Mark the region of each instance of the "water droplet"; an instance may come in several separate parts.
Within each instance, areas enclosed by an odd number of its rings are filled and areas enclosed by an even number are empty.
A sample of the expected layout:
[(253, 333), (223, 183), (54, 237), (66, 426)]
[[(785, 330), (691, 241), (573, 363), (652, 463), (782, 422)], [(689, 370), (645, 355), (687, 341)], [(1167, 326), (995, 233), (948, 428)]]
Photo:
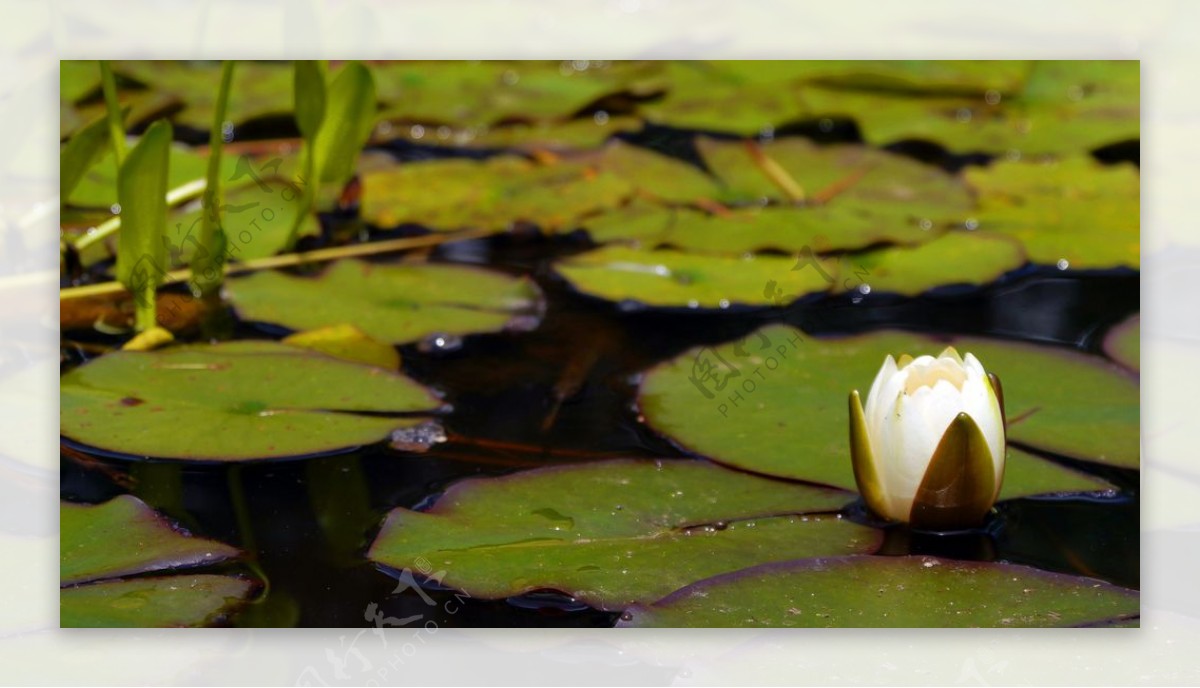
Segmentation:
[(696, 309), (700, 306), (697, 300), (689, 300), (687, 303), (687, 307), (691, 309)]
[(861, 294), (865, 295), (870, 293), (871, 289), (870, 285), (864, 283), (858, 286), (858, 290)]
[(964, 223), (964, 227), (969, 231), (977, 230), (978, 226), (978, 221), (974, 218), (968, 218)]
[(86, 231), (87, 236), (88, 235), (92, 235), (96, 233), (98, 228), (94, 227), (89, 227)]
[(233, 122), (227, 120), (222, 123), (221, 132), (222, 140), (227, 143), (232, 142), (235, 136), (235, 126)]
[(118, 202), (117, 204), (113, 204), (110, 208), (110, 212), (114, 215), (119, 215), (121, 211), (121, 206)]
[(514, 70), (509, 69), (502, 74), (502, 79), (503, 83), (510, 86), (518, 83), (519, 79), (519, 74)]
[(609, 116), (607, 112), (601, 110), (594, 113), (593, 118), (594, 122), (598, 125), (602, 126), (608, 123), (609, 119)]
[(968, 108), (961, 108), (957, 110), (955, 117), (956, 116), (957, 121), (965, 123), (970, 121), (972, 117), (972, 111)]
[(933, 225), (932, 221), (927, 218), (922, 218), (919, 223), (920, 228), (927, 231), (931, 229)]
[(391, 133), (393, 128), (391, 123), (385, 120), (380, 122), (376, 128), (378, 135), (382, 137), (389, 136)]
[(444, 125), (438, 127), (436, 131), (438, 138), (444, 140), (449, 138), (452, 132), (451, 127)]
[(729, 308), (730, 304), (729, 299), (721, 299), (718, 304), (720, 309), (725, 309)]
[(824, 133), (828, 133), (832, 131), (834, 124), (832, 119), (828, 118), (823, 118), (819, 121), (818, 126), (819, 130)]
[(1006, 159), (1010, 161), (1019, 161), (1022, 156), (1021, 151), (1016, 149), (1011, 149), (1006, 152)]
[(410, 134), (411, 138), (419, 140), (424, 137), (425, 133), (425, 128), (419, 124), (414, 124), (410, 129)]
[(774, 127), (768, 125), (763, 127), (760, 131), (759, 136), (764, 141), (769, 141), (773, 140), (775, 135), (775, 131)]
[(572, 66), (575, 71), (579, 71), (581, 72), (587, 70), (589, 66), (589, 60), (576, 60), (572, 62)]
[(990, 105), (996, 105), (1000, 103), (1001, 99), (1001, 95), (998, 91), (994, 90), (988, 90), (985, 94), (985, 101)]
[(628, 611), (624, 611), (620, 616), (621, 621), (631, 621), (633, 617), (632, 613)]
[(443, 427), (437, 421), (427, 421), (415, 426), (393, 430), (390, 439), (390, 447), (400, 451), (419, 453), (427, 452), (434, 445), (447, 441), (447, 436)]
[(446, 353), (456, 351), (462, 348), (463, 344), (463, 340), (461, 336), (441, 333), (431, 335), (417, 343), (417, 349), (422, 353)]
[(1065, 271), (1069, 268), (1069, 261), (1064, 258), (1059, 260), (1056, 265), (1057, 269)]

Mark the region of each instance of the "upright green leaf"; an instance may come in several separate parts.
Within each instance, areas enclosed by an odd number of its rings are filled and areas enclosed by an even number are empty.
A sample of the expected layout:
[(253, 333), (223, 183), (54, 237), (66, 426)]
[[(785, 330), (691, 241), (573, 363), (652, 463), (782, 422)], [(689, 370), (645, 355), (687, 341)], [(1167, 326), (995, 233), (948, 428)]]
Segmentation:
[(324, 119), (327, 99), (326, 72), (326, 62), (314, 60), (299, 60), (294, 63), (294, 112), (297, 125), (303, 138), (310, 143), (315, 138)]
[(328, 110), (314, 141), (315, 167), (319, 172), (320, 182), (343, 183), (353, 175), (357, 157), (367, 140), (374, 124), (376, 109), (375, 85), (370, 72), (363, 64), (355, 62), (347, 65), (334, 80), (329, 89), (327, 101)]
[(225, 236), (220, 215), (223, 198), (221, 182), (221, 166), (224, 138), (224, 125), (233, 73), (234, 61), (228, 60), (223, 63), (217, 102), (214, 112), (210, 136), (209, 156), (206, 173), (206, 185), (202, 203), (201, 228), (199, 240), (200, 248), (192, 258), (192, 283), (204, 295), (212, 294), (220, 288), (224, 276)]
[[(102, 158), (110, 146), (109, 122), (106, 115), (93, 120), (72, 137), (63, 148), (60, 155), (60, 202), (64, 203), (82, 179), (87, 171)], [(120, 115), (123, 120), (129, 108), (123, 108)]]
[(118, 195), (122, 220), (117, 259), (117, 277), (137, 300), (137, 329), (141, 331), (154, 326), (154, 308), (155, 290), (164, 278), (165, 247), (160, 237), (166, 226), (166, 203), (168, 156), (172, 135), (172, 127), (165, 119), (153, 123), (121, 165), (118, 182)]

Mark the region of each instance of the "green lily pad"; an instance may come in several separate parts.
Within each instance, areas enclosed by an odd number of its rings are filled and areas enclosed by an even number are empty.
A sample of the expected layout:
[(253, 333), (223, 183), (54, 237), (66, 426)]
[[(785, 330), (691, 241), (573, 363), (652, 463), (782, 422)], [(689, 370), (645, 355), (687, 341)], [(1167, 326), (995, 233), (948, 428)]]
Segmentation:
[(1045, 265), (1057, 265), (1062, 269), (1104, 269), (1124, 266), (1136, 268), (1140, 266), (1139, 173), (1130, 165), (1105, 166), (1085, 156), (1043, 162), (998, 162), (986, 168), (967, 170), (966, 179), (979, 196), (978, 222), (981, 229), (1014, 237), (1021, 241), (1032, 262)]
[[(68, 202), (73, 206), (89, 208), (109, 208), (117, 203), (116, 172), (110, 150), (97, 160), (82, 178), (71, 194)], [(169, 151), (168, 189), (172, 189), (189, 182), (206, 178), (207, 158), (192, 152), (187, 147), (172, 145)], [(227, 156), (222, 161), (222, 176), (227, 179), (236, 172), (236, 162)]]
[(99, 449), (130, 455), (204, 461), (234, 461), (285, 457), (324, 452), (381, 441), (396, 429), (413, 425), (420, 421), (360, 413), (427, 413), (440, 407), (439, 401), (426, 389), (402, 375), (273, 342), (247, 341), (210, 345), (194, 345), (149, 352), (116, 352), (100, 357), (65, 374), (60, 381), (62, 435)]
[(600, 166), (605, 170), (629, 182), (642, 196), (665, 202), (686, 203), (718, 198), (722, 193), (716, 180), (699, 168), (684, 161), (618, 140), (609, 143), (602, 152)]
[[(217, 61), (201, 63), (166, 60), (120, 61), (113, 66), (115, 70), (144, 84), (156, 91), (173, 95), (186, 106), (171, 117), (175, 123), (206, 132), (211, 129), (219, 89), (221, 65)], [(293, 104), (293, 70), (290, 62), (253, 62), (241, 60), (235, 65), (226, 115), (227, 120), (239, 125), (251, 120), (268, 117), (285, 117), (291, 115)]]
[(400, 355), (394, 346), (374, 340), (353, 325), (340, 324), (297, 333), (284, 338), (282, 342), (289, 345), (318, 351), (332, 357), (395, 371), (400, 369)]
[[(809, 200), (830, 189), (839, 190), (824, 204), (831, 208), (872, 217), (876, 221), (907, 221), (911, 223), (910, 234), (920, 240), (920, 221), (961, 220), (973, 206), (967, 188), (955, 177), (935, 167), (884, 151), (857, 145), (817, 145), (806, 139), (793, 137), (778, 139), (757, 145), (757, 149), (781, 168), (803, 189)], [(696, 144), (703, 160), (725, 187), (721, 200), (728, 202), (756, 202), (760, 199), (788, 200), (757, 162), (745, 142), (699, 138)], [(829, 228), (830, 234), (837, 231), (837, 225)]]
[(1135, 371), (1140, 370), (1140, 314), (1135, 314), (1116, 326), (1106, 334), (1103, 343), (1103, 349), (1110, 358)]
[[(648, 423), (682, 447), (729, 465), (761, 473), (855, 489), (849, 453), (846, 397), (852, 389), (867, 391), (886, 355), (937, 353), (950, 343), (963, 353), (970, 352), (1003, 380), (1009, 441), (1072, 457), (1131, 468), (1139, 465), (1139, 387), (1126, 371), (1100, 358), (1057, 348), (963, 337), (946, 341), (909, 333), (885, 332), (840, 339), (814, 339), (786, 326), (769, 326), (737, 342), (689, 351), (649, 371), (642, 382), (638, 404)], [(1019, 472), (1005, 478), (1006, 495), (1030, 494)], [(1062, 471), (1063, 487), (1051, 486), (1039, 479), (1030, 484), (1056, 492), (1074, 489), (1075, 474)]]
[[(273, 177), (226, 191), (220, 217), (226, 241), (225, 249), (228, 260), (243, 261), (275, 255), (284, 247), (297, 213), (305, 211), (300, 189), (281, 177)], [(198, 206), (185, 212), (177, 212), (169, 218), (166, 238), (171, 248), (174, 265), (184, 265), (190, 261), (197, 247), (203, 209)], [(309, 214), (299, 228), (299, 236), (319, 234), (320, 226), (315, 215)]]
[(467, 480), (453, 485), (427, 512), (393, 509), (367, 556), (395, 569), (415, 566), (424, 559), (442, 584), (459, 588), (476, 597), (495, 599), (542, 589), (555, 589), (602, 609), (619, 609), (635, 601), (652, 601), (685, 584), (747, 565), (805, 556), (869, 552), (879, 546), (880, 532), (832, 516), (803, 515), (840, 509), (851, 494), (760, 478), (702, 462), (618, 460), (534, 470), (499, 478)]
[(868, 144), (879, 145), (914, 139), (933, 141), (954, 151), (1017, 152), (1026, 155), (1077, 153), (1139, 137), (1139, 67), (1137, 61), (1042, 61), (1034, 64), (1021, 90), (1011, 96), (995, 91), (975, 96), (919, 97), (806, 86), (802, 94), (812, 117), (849, 117), (856, 120)]
[(437, 264), (375, 265), (361, 261), (345, 260), (335, 263), (318, 277), (297, 277), (278, 272), (259, 272), (227, 282), (228, 294), (243, 319), (279, 324), (294, 330), (306, 330), (349, 323), (376, 340), (397, 344), (415, 341), (432, 334), (460, 335), (494, 331), (525, 324), (538, 315), (543, 300), (540, 291), (531, 281), (471, 267)]
[(469, 227), (502, 231), (519, 222), (531, 223), (547, 230), (574, 228), (580, 217), (617, 205), (631, 193), (631, 187), (622, 178), (580, 162), (560, 161), (544, 164), (513, 156), (497, 156), (483, 161), (451, 159), (402, 164), (365, 172), (362, 176), (362, 217), (375, 226), (390, 227), (410, 223), (420, 224), (437, 230), (451, 230)]
[(1024, 451), (1016, 447), (1008, 446), (1006, 454), (1006, 460), (1002, 486), (998, 497), (999, 501), (1028, 497), (1066, 494), (1103, 493), (1115, 490), (1114, 486), (1099, 478), (1072, 470)]
[[(215, 564), (239, 556), (238, 550), (219, 542), (190, 536), (176, 528), (134, 496), (124, 494), (100, 505), (60, 503), (61, 627), (166, 626), (200, 626), (227, 611), (232, 604), (246, 597), (253, 583), (242, 577), (192, 574), (145, 577), (139, 574)], [(121, 579), (136, 574), (139, 578)]]
[(505, 122), (550, 120), (566, 118), (607, 96), (626, 92), (642, 96), (660, 87), (656, 77), (658, 66), (653, 62), (579, 63), (543, 62), (448, 61), (391, 63), (372, 66), (380, 99), (388, 103), (382, 117), (395, 121), (456, 127), (483, 127)]
[(830, 261), (815, 260), (820, 267), (804, 265), (797, 269), (797, 259), (770, 255), (734, 257), (697, 255), (671, 250), (645, 250), (613, 245), (561, 260), (556, 265), (556, 270), (576, 289), (587, 294), (612, 301), (630, 300), (652, 306), (706, 308), (726, 308), (732, 305), (766, 306), (782, 305), (804, 295), (828, 290), (835, 279), (836, 270)]
[(619, 626), (646, 627), (1070, 627), (1134, 618), (1140, 613), (1139, 593), (1093, 579), (1052, 573), (1013, 564), (958, 561), (917, 556), (896, 557), (846, 556), (757, 566), (696, 583), (650, 605), (632, 607), (623, 616)]
[(912, 247), (895, 247), (875, 250), (850, 258), (860, 272), (861, 278), (837, 285), (840, 292), (860, 289), (860, 283), (865, 283), (873, 292), (889, 292), (913, 296), (938, 286), (967, 284), (974, 285), (987, 284), (1025, 263), (1025, 255), (1019, 243), (1005, 236), (955, 231), (930, 242)]

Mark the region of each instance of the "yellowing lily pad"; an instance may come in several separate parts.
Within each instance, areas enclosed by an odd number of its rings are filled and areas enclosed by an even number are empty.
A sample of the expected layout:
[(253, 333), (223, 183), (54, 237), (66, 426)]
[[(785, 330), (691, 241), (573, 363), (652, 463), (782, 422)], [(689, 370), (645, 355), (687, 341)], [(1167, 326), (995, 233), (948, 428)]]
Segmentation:
[(100, 357), (65, 374), (60, 381), (62, 435), (99, 449), (127, 455), (202, 461), (234, 461), (287, 457), (337, 450), (383, 440), (395, 429), (416, 424), (417, 420), (365, 414), (429, 413), (441, 405), (429, 391), (402, 375), (273, 342), (245, 341), (211, 345), (194, 345), (149, 352), (116, 352)]
[(1105, 353), (1119, 363), (1135, 371), (1140, 370), (1140, 314), (1135, 314), (1110, 330), (1103, 340), (1103, 346)]
[(1140, 612), (1139, 593), (1093, 579), (1057, 574), (1014, 564), (958, 561), (918, 556), (895, 557), (847, 556), (762, 565), (719, 576), (688, 586), (653, 604), (629, 608), (618, 625), (636, 627), (1014, 627), (1070, 627), (1136, 619)]
[(392, 568), (416, 567), (424, 559), (440, 583), (467, 591), (472, 597), (501, 598), (542, 589), (557, 590), (601, 609), (619, 609), (635, 601), (652, 601), (688, 583), (751, 564), (799, 557), (874, 551), (880, 541), (880, 533), (830, 515), (815, 515), (839, 509), (852, 496), (847, 493), (761, 478), (724, 469), (706, 462), (618, 460), (535, 470), (499, 478), (466, 480), (450, 487), (428, 511), (393, 510), (367, 556)]
[(978, 285), (987, 284), (1025, 263), (1025, 255), (1019, 243), (1005, 236), (961, 231), (953, 231), (933, 241), (913, 247), (895, 247), (875, 250), (850, 258), (860, 271), (861, 278), (839, 285), (839, 290), (847, 291), (857, 289), (864, 283), (874, 292), (889, 292), (907, 295), (916, 295), (935, 287), (950, 285)]
[(1125, 267), (1137, 268), (1140, 264), (1139, 173), (1130, 165), (1105, 166), (1087, 157), (1074, 157), (1058, 161), (1038, 162), (998, 162), (986, 168), (967, 170), (966, 179), (979, 196), (978, 224), (981, 229), (1010, 236), (1021, 241), (1032, 262), (1080, 270)]
[(236, 576), (192, 574), (143, 577), (144, 573), (215, 564), (240, 555), (236, 549), (215, 541), (193, 537), (177, 529), (132, 495), (122, 495), (100, 505), (86, 505), (63, 502), (60, 506), (61, 610), (60, 624), (64, 627), (163, 626), (191, 626), (209, 623), (251, 592), (252, 581)]
[(519, 324), (525, 325), (539, 314), (542, 302), (541, 292), (531, 281), (471, 267), (437, 264), (378, 265), (348, 259), (334, 264), (318, 277), (297, 277), (278, 272), (259, 272), (227, 282), (228, 294), (243, 319), (279, 324), (294, 330), (306, 330), (342, 324), (353, 325), (374, 339), (395, 344), (411, 342), (433, 334), (459, 335), (497, 331)]
[[(963, 337), (947, 342), (915, 334), (885, 332), (840, 339), (816, 339), (784, 326), (770, 326), (738, 342), (692, 350), (647, 372), (641, 387), (638, 404), (648, 423), (680, 446), (732, 466), (766, 474), (853, 489), (855, 485), (849, 455), (846, 397), (853, 388), (865, 394), (886, 355), (935, 353), (951, 343), (961, 352), (973, 352), (988, 370), (1003, 379), (1009, 441), (1077, 458), (1131, 468), (1139, 465), (1139, 395), (1137, 382), (1119, 367), (1100, 358), (1057, 348)], [(1057, 492), (1079, 488), (1077, 475), (1063, 468), (1054, 482), (1019, 471), (1005, 478), (1006, 497), (1032, 493), (1033, 488)]]
[(582, 216), (617, 205), (631, 193), (630, 185), (620, 177), (579, 162), (559, 161), (541, 164), (513, 156), (499, 156), (484, 160), (450, 159), (400, 164), (388, 168), (368, 171), (363, 174), (361, 214), (366, 221), (383, 228), (412, 223), (439, 230), (452, 230), (466, 227), (504, 231), (517, 222), (531, 223), (547, 230), (574, 228)]
[(613, 245), (568, 258), (557, 263), (556, 270), (576, 289), (587, 294), (612, 301), (633, 301), (652, 306), (706, 308), (726, 308), (732, 305), (783, 305), (804, 295), (828, 290), (836, 278), (836, 268), (828, 261), (814, 259), (812, 264), (800, 263), (794, 258), (765, 255), (734, 258), (721, 256), (695, 255), (672, 250), (645, 250)]
[(373, 339), (352, 325), (340, 324), (296, 333), (283, 339), (283, 343), (293, 346), (314, 350), (340, 359), (366, 364), (389, 370), (398, 370), (400, 366), (400, 355), (394, 346)]

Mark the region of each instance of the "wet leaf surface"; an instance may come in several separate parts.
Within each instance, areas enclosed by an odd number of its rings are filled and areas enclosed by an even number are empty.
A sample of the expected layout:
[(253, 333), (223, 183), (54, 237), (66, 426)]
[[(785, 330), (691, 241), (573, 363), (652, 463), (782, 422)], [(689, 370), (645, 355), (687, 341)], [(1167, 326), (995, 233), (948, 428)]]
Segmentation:
[(862, 285), (868, 285), (871, 292), (888, 292), (914, 296), (935, 287), (955, 285), (983, 285), (991, 283), (1006, 273), (1022, 266), (1026, 261), (1021, 245), (1008, 237), (961, 231), (953, 231), (933, 241), (915, 247), (896, 247), (869, 251), (864, 254), (847, 257), (847, 261), (854, 266), (854, 275), (840, 282), (838, 291), (861, 290)]
[(837, 270), (825, 262), (819, 262), (825, 272), (812, 268), (796, 270), (797, 260), (793, 258), (767, 255), (734, 258), (721, 256), (695, 255), (672, 250), (649, 251), (620, 246), (609, 246), (559, 261), (555, 268), (576, 290), (611, 301), (631, 301), (653, 306), (681, 308), (726, 308), (732, 305), (768, 306), (785, 304), (804, 295), (828, 290), (835, 278), (829, 270)]
[(203, 625), (249, 593), (253, 583), (237, 576), (199, 575), (171, 575), (122, 579), (126, 576), (215, 564), (239, 556), (238, 550), (220, 542), (191, 536), (177, 529), (139, 499), (126, 494), (99, 505), (60, 503), (61, 610), (60, 625), (66, 627), (167, 626)]
[[(848, 448), (846, 397), (851, 389), (867, 390), (886, 355), (938, 352), (949, 342), (961, 352), (972, 352), (1004, 381), (1009, 441), (1077, 458), (1131, 468), (1139, 466), (1139, 386), (1127, 373), (1105, 360), (1064, 349), (963, 337), (945, 340), (897, 332), (884, 332), (841, 339), (814, 339), (786, 326), (769, 326), (739, 342), (692, 350), (648, 372), (640, 388), (639, 405), (648, 423), (680, 446), (730, 465), (761, 473), (855, 489)], [(1005, 477), (1006, 494), (1028, 493), (1032, 487), (1054, 491), (1075, 489), (1079, 478), (1064, 469), (1052, 483), (1040, 477), (1023, 486), (1021, 472)]]
[(395, 344), (411, 342), (433, 334), (460, 335), (501, 330), (513, 326), (525, 326), (537, 318), (542, 299), (540, 291), (531, 281), (471, 267), (433, 264), (374, 265), (354, 260), (338, 261), (317, 277), (297, 277), (278, 272), (260, 272), (230, 281), (226, 289), (242, 318), (285, 326), (294, 330), (305, 330), (350, 323), (374, 339)]
[(441, 405), (429, 391), (401, 375), (277, 343), (250, 340), (213, 345), (190, 345), (147, 353), (113, 352), (64, 374), (60, 382), (62, 435), (91, 446), (126, 455), (205, 461), (233, 461), (287, 457), (331, 451), (381, 441), (397, 428), (417, 424), (418, 420), (359, 414), (426, 413)]
[(969, 170), (965, 173), (968, 183), (975, 189), (979, 199), (978, 228), (994, 233), (1005, 234), (1021, 241), (1032, 262), (1079, 270), (1125, 267), (1139, 268), (1140, 263), (1139, 172), (1130, 165), (1105, 166), (1087, 157), (1071, 157), (1058, 161), (1036, 162), (998, 162), (986, 168)]
[(848, 556), (763, 565), (712, 578), (682, 589), (653, 604), (629, 608), (619, 625), (639, 627), (1068, 627), (1135, 618), (1141, 609), (1138, 593), (1092, 579), (1074, 577), (1011, 564), (958, 561), (917, 556), (895, 557)]
[(754, 562), (777, 561), (797, 557), (874, 551), (880, 533), (830, 515), (802, 515), (840, 509), (852, 494), (760, 478), (702, 462), (618, 460), (530, 471), (499, 478), (469, 480), (452, 485), (427, 512), (394, 509), (368, 554), (373, 560), (393, 568), (417, 567), (422, 558), (442, 584), (465, 590), (474, 597), (501, 598), (542, 589), (557, 590), (601, 609), (619, 609), (634, 601), (650, 601), (691, 582)]

